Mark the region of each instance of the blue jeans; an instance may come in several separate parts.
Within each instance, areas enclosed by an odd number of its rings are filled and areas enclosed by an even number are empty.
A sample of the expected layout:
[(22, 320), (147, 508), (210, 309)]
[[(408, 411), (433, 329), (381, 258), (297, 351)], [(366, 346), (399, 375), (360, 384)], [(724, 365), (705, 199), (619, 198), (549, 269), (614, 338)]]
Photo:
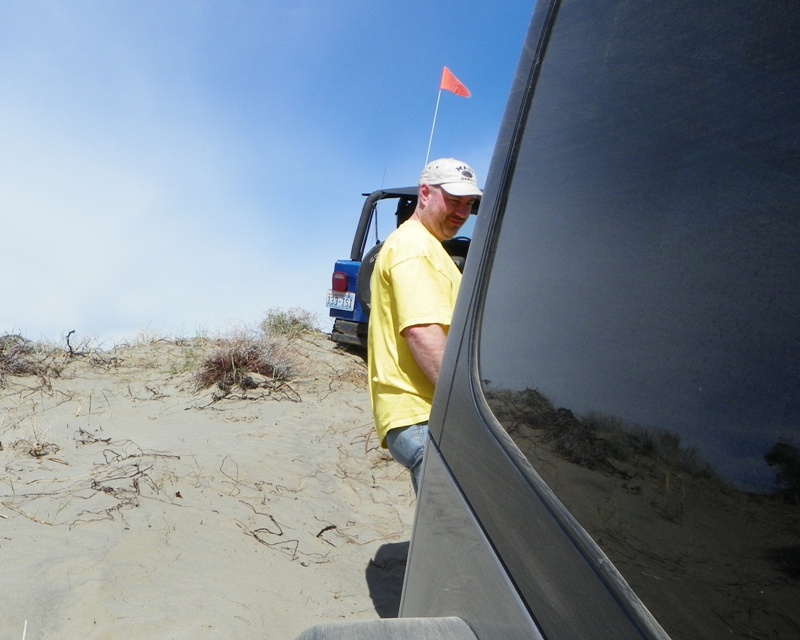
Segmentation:
[(411, 473), (412, 485), (416, 495), (419, 487), (425, 443), (428, 435), (428, 423), (422, 423), (414, 425), (392, 429), (386, 434), (386, 445), (393, 458), (408, 469)]

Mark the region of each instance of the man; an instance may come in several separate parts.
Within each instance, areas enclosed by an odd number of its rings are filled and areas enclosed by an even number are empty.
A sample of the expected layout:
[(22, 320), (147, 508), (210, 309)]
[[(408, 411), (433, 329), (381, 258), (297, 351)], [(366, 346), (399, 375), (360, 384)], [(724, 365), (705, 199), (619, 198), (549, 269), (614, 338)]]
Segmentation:
[(481, 195), (473, 170), (465, 163), (446, 157), (429, 163), (420, 174), (417, 206), (412, 216), (387, 238), (377, 258), (371, 280), (371, 306), (368, 336), (368, 364), (371, 398), (376, 428), (381, 445), (389, 450), (393, 458), (411, 470), (413, 490), (418, 491), (423, 451), (428, 429), (427, 423), (461, 277), (459, 270), (440, 242), (454, 237), (467, 219), (475, 199)]

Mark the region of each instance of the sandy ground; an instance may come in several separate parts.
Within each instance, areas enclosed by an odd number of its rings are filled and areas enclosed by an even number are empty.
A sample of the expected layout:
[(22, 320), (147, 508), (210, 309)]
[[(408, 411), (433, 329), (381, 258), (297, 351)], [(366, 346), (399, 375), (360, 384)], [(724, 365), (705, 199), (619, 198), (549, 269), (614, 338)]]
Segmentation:
[(267, 638), (292, 638), (315, 622), (396, 615), (415, 502), (407, 473), (376, 447), (362, 359), (339, 350), (322, 334), (296, 339), (299, 358), (295, 376), (283, 387), (238, 391), (215, 401), (212, 390), (194, 391), (191, 365), (213, 346), (212, 341), (153, 341), (105, 352), (66, 357), (59, 377), (7, 376), (0, 392), (0, 548), (3, 565), (0, 575), (0, 638)]

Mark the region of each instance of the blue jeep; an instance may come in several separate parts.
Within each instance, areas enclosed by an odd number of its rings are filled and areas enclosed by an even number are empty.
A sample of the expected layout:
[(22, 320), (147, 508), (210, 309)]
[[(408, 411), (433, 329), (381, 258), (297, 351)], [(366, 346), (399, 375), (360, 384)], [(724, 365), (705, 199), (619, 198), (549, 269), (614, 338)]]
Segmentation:
[[(381, 189), (365, 195), (366, 199), (363, 206), (348, 260), (337, 260), (332, 277), (331, 287), (328, 291), (326, 304), (334, 321), (331, 338), (334, 342), (366, 348), (370, 298), (370, 280), (376, 258), (386, 236), (413, 214), (417, 201), (417, 186)], [(468, 235), (472, 225), (468, 223), (462, 232), (466, 234), (442, 243), (461, 270), (463, 268), (470, 242)], [(478, 200), (471, 213), (477, 213)]]

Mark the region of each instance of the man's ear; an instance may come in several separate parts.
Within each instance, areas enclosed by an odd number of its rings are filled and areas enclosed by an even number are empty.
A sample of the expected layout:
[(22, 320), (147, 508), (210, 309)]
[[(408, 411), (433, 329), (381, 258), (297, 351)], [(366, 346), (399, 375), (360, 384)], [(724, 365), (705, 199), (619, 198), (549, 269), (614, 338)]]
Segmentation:
[(420, 204), (425, 205), (430, 197), (431, 196), (432, 188), (429, 184), (423, 184), (419, 186), (419, 190), (418, 199)]

